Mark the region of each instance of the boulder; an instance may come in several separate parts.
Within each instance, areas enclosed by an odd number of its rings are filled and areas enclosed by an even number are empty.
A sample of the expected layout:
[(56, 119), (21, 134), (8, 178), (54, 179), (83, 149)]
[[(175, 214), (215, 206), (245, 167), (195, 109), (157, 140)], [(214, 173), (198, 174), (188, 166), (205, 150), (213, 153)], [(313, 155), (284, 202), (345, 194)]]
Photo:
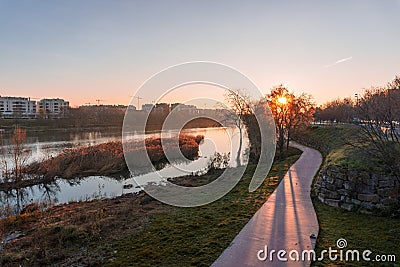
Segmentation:
[(339, 200), (329, 199), (325, 199), (324, 203), (330, 206), (335, 207), (339, 207), (339, 203), (342, 201)]
[(375, 203), (379, 203), (380, 198), (379, 197), (377, 194), (358, 194), (358, 200), (368, 202)]

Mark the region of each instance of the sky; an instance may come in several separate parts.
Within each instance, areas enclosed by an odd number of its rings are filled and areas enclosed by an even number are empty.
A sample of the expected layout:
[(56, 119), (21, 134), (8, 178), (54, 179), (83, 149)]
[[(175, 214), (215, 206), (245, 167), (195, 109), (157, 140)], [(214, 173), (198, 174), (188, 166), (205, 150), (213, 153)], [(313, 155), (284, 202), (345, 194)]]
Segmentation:
[[(192, 61), (213, 61), (231, 66), (248, 76), (265, 94), (277, 84), (284, 84), (297, 93), (305, 92), (311, 94), (319, 105), (334, 98), (352, 96), (373, 85), (383, 85), (400, 73), (400, 0), (373, 1), (369, 0), (240, 1), (230, 0), (195, 1), (189, 0), (145, 0), (139, 1), (107, 0), (39, 0), (0, 0), (0, 95), (19, 96), (38, 98), (60, 97), (70, 101), (72, 106), (99, 101), (104, 104), (129, 104), (131, 97), (144, 81), (161, 70), (176, 64)], [(191, 85), (189, 90), (178, 95), (183, 99), (194, 91)], [(154, 102), (150, 97), (143, 97), (140, 104)]]

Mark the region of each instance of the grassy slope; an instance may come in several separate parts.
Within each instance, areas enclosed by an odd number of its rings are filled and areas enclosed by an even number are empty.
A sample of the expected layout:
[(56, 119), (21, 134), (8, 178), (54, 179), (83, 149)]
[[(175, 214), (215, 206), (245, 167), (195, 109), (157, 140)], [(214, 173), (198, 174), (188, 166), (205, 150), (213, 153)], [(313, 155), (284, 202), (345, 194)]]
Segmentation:
[(291, 149), (290, 157), (282, 161), (274, 163), (272, 170), (263, 185), (253, 193), (248, 193), (248, 187), (255, 165), (251, 165), (243, 178), (234, 189), (218, 201), (204, 206), (193, 208), (171, 208), (168, 212), (152, 215), (147, 225), (138, 234), (127, 236), (126, 238), (112, 244), (112, 250), (116, 252), (103, 263), (113, 266), (209, 266), (217, 258), (265, 201), (276, 187), (288, 169), (298, 158), (300, 154), (299, 150)]
[[(362, 251), (368, 249), (374, 252), (374, 254), (395, 254), (397, 259), (397, 265), (400, 261), (400, 248), (398, 245), (400, 242), (400, 219), (382, 217), (360, 214), (343, 210), (325, 205), (314, 198), (313, 200), (320, 226), (320, 231), (316, 246), (317, 256), (324, 249), (331, 247), (336, 248), (336, 239), (343, 238), (347, 240), (349, 249), (358, 249)], [(313, 138), (321, 140), (328, 145), (330, 152), (326, 155), (325, 164), (335, 164), (351, 168), (362, 169), (368, 169), (368, 162), (359, 160), (358, 154), (346, 143), (354, 138), (357, 129), (352, 126), (339, 126), (335, 127), (315, 127), (307, 129), (307, 133)], [(385, 265), (376, 263), (358, 262), (343, 262), (324, 260), (326, 261), (314, 263), (315, 266), (335, 266), (339, 265), (354, 266), (394, 266), (390, 264)]]

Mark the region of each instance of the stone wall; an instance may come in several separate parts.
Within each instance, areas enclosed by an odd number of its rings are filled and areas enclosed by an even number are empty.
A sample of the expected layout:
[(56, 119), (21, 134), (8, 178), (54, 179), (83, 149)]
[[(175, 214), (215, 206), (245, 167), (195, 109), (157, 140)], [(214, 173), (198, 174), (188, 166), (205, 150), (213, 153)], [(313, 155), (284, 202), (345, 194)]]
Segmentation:
[(320, 201), (330, 206), (343, 208), (350, 211), (355, 210), (365, 213), (371, 213), (376, 210), (384, 210), (400, 203), (400, 184), (397, 178), (393, 177), (370, 173), (363, 171), (349, 170), (345, 168), (333, 165), (328, 165), (321, 170), (314, 185), (315, 191)]

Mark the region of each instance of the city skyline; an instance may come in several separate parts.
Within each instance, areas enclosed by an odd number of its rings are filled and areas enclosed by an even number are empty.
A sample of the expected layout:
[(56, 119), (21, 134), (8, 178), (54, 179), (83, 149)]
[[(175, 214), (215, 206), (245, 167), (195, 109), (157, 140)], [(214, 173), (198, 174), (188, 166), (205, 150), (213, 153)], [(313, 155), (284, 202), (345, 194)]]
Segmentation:
[[(2, 26), (0, 38), (0, 95), (7, 95), (43, 98), (59, 97), (70, 100), (72, 107), (101, 100), (103, 104), (129, 104), (131, 97), (144, 81), (154, 74), (172, 65), (190, 61), (202, 60), (222, 63), (233, 67), (250, 77), (265, 95), (275, 85), (284, 84), (297, 93), (305, 92), (311, 94), (318, 104), (340, 97), (351, 97), (368, 87), (383, 85), (399, 73), (400, 56), (396, 49), (400, 46), (400, 36), (395, 34), (400, 24), (397, 14), (400, 6), (400, 1), (348, 1), (340, 0), (335, 2), (299, 1), (254, 1), (244, 4), (239, 1), (196, 2), (172, 1), (87, 1), (83, 3), (76, 1), (24, 1), (23, 5), (10, 1), (0, 1), (0, 22)], [(192, 98), (191, 89), (175, 102)], [(144, 95), (142, 103), (156, 101)]]

